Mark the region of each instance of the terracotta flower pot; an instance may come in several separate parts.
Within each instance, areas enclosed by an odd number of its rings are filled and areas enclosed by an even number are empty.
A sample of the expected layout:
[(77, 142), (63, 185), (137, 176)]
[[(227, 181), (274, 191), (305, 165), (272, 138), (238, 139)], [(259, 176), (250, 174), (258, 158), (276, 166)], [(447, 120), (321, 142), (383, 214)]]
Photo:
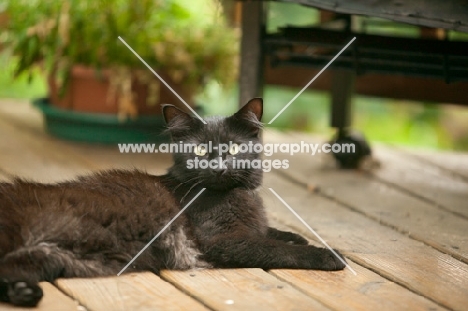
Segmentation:
[[(119, 111), (117, 97), (109, 101), (108, 96), (111, 87), (110, 82), (111, 70), (104, 70), (98, 71), (92, 68), (78, 65), (72, 67), (70, 80), (68, 86), (65, 90), (63, 96), (59, 96), (59, 92), (57, 84), (51, 75), (48, 80), (50, 102), (57, 107), (78, 112), (117, 114)], [(159, 87), (159, 102), (154, 104), (147, 103), (148, 85), (142, 83), (134, 77), (132, 77), (132, 92), (135, 96), (134, 101), (138, 111), (138, 115), (157, 115), (161, 114), (161, 109), (160, 104), (167, 103), (183, 107), (183, 105), (177, 97), (165, 86), (161, 83)], [(175, 83), (165, 74), (160, 74), (167, 83), (188, 103), (193, 107), (193, 94), (181, 86)]]

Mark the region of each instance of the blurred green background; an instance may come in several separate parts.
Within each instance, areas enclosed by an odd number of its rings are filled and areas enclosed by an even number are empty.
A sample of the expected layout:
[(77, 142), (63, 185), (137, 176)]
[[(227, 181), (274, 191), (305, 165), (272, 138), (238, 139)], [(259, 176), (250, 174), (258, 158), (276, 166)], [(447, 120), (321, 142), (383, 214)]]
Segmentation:
[[(353, 98), (353, 127), (363, 132), (370, 141), (378, 141), (401, 145), (420, 147), (435, 149), (468, 150), (468, 108), (452, 105), (439, 105), (427, 102), (415, 102), (358, 96)], [(330, 97), (327, 92), (305, 91), (273, 124), (274, 128), (299, 130), (322, 134), (330, 137), (333, 132), (329, 125), (329, 109)], [(46, 87), (43, 78), (37, 72), (30, 81), (25, 74), (14, 81), (12, 77), (14, 64), (3, 55), (0, 59), (0, 92), (0, 98), (30, 98), (46, 96)], [(274, 31), (277, 27), (289, 24), (300, 25), (309, 25), (318, 22), (318, 11), (291, 4), (271, 2), (268, 15), (268, 31)], [(234, 87), (229, 90), (223, 90), (215, 83), (210, 83), (197, 97), (197, 102), (201, 104), (208, 115), (219, 114), (223, 115), (232, 113), (237, 110), (238, 96), (238, 88)], [(296, 95), (299, 89), (273, 86), (266, 86), (264, 95), (265, 109), (264, 120), (269, 121)], [(222, 17), (222, 8), (219, 2), (206, 0), (179, 0), (179, 2), (200, 16), (200, 24)], [(416, 27), (407, 26), (381, 27), (369, 23), (366, 30), (373, 33), (389, 33), (393, 35), (414, 36), (418, 34)], [(448, 37), (460, 40), (468, 40), (468, 34), (450, 32)]]

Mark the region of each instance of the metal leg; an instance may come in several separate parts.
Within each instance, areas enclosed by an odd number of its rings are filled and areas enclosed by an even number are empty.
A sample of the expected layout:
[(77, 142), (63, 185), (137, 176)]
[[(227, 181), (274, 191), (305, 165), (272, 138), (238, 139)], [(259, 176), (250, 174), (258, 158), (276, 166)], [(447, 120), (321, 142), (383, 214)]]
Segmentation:
[(259, 1), (246, 1), (242, 3), (242, 20), (241, 59), (239, 87), (240, 86), (239, 107), (241, 107), (254, 97), (261, 97), (263, 94), (263, 73), (264, 65), (262, 49), (262, 40), (264, 29), (264, 17), (263, 2)]
[[(353, 71), (337, 70), (333, 74), (331, 90), (332, 94), (331, 121), (331, 126), (337, 128), (337, 133), (333, 143), (338, 143), (341, 147), (341, 152), (333, 152), (334, 157), (339, 162), (341, 168), (345, 168), (350, 169), (359, 167), (362, 160), (366, 157), (371, 155), (371, 149), (363, 134), (349, 129), (351, 125), (351, 117), (352, 113), (351, 104), (351, 100), (354, 88), (355, 73)], [(345, 149), (347, 145), (354, 145), (354, 152), (348, 153)]]
[(351, 124), (351, 100), (354, 90), (355, 72), (348, 70), (334, 70), (332, 78), (331, 93), (332, 97), (331, 114), (331, 126), (340, 129), (348, 128)]

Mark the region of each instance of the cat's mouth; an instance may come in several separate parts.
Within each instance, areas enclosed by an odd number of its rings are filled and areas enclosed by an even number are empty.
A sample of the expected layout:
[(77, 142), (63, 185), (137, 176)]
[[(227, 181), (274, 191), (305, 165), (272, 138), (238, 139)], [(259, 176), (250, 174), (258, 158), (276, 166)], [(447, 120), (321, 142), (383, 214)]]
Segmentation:
[(240, 188), (253, 189), (260, 185), (253, 182), (258, 180), (255, 178), (248, 178), (227, 169), (223, 171), (213, 171), (208, 174), (210, 175), (206, 177), (202, 183), (202, 185), (208, 189), (217, 190), (228, 190), (236, 188)]
[(205, 183), (208, 189), (209, 188), (219, 190), (225, 190), (227, 189), (234, 188), (238, 185), (234, 182), (227, 169), (221, 169), (223, 170), (218, 170), (210, 172), (210, 176), (205, 181)]

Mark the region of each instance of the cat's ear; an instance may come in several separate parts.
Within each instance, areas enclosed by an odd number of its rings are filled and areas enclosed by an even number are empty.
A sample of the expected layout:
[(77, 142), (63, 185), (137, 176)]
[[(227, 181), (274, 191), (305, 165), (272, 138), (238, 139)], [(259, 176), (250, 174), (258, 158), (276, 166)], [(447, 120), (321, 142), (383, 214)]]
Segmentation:
[(194, 125), (194, 119), (187, 113), (172, 105), (164, 104), (162, 107), (162, 112), (167, 125), (167, 132), (170, 133), (173, 138), (185, 135)]
[(192, 117), (178, 108), (172, 105), (167, 104), (163, 104), (162, 107), (162, 111), (166, 124), (170, 124), (173, 120), (179, 120), (179, 122), (188, 122), (192, 120)]
[(234, 115), (244, 119), (251, 120), (252, 114), (256, 117), (257, 121), (260, 122), (263, 114), (263, 99), (261, 98), (254, 98), (250, 100)]
[(246, 104), (237, 112), (232, 116), (233, 120), (236, 120), (237, 124), (243, 125), (242, 126), (243, 131), (247, 131), (247, 135), (257, 136), (260, 130), (264, 126), (261, 122), (263, 111), (263, 100), (260, 98), (253, 98)]

